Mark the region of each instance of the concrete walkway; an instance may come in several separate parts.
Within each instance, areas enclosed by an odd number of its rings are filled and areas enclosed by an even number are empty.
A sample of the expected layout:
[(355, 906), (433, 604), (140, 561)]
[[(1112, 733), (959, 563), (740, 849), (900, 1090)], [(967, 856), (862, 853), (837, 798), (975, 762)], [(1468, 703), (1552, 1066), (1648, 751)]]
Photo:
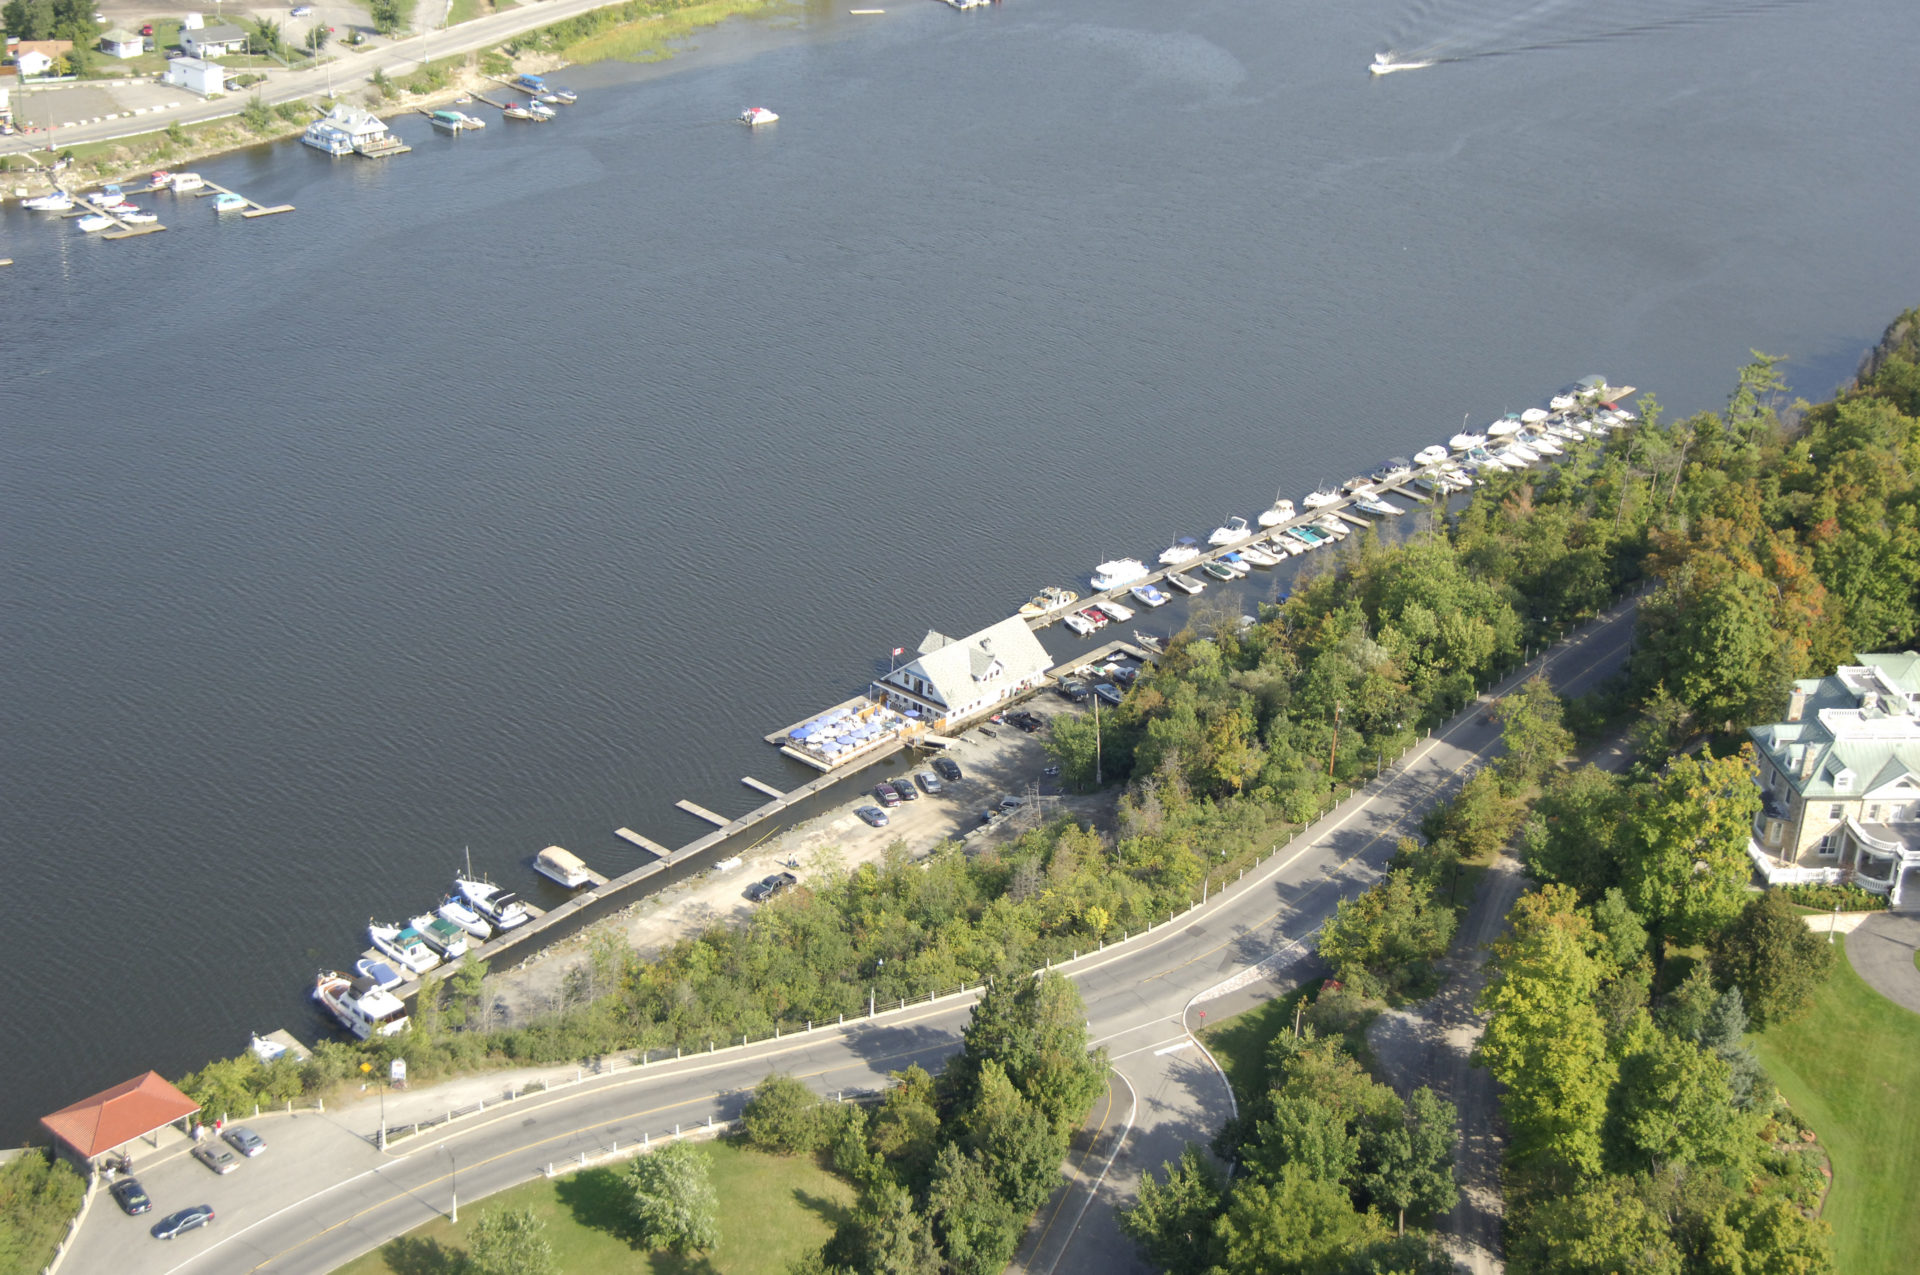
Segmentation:
[(1893, 1002), (1916, 1013), (1920, 1013), (1920, 969), (1915, 966), (1915, 953), (1920, 950), (1920, 912), (1878, 912), (1859, 925), (1848, 939), (1847, 955), (1856, 971), (1869, 985)]

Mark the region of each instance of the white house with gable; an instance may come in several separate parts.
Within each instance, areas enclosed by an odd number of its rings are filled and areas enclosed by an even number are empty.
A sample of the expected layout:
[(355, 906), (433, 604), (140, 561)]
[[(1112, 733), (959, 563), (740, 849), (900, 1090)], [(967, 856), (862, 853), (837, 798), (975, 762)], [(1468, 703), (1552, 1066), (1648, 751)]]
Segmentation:
[(935, 730), (945, 730), (967, 719), (986, 713), (1043, 684), (1051, 659), (1023, 618), (1013, 617), (963, 638), (955, 639), (930, 630), (917, 649), (916, 657), (873, 683), (872, 695), (896, 710), (925, 722)]
[(1907, 871), (1920, 866), (1920, 653), (1861, 655), (1859, 665), (1842, 667), (1829, 677), (1795, 682), (1784, 721), (1748, 728), (1758, 755), (1758, 780), (1764, 800), (1748, 851), (1769, 882), (1845, 881), (1888, 896), (1897, 907)]

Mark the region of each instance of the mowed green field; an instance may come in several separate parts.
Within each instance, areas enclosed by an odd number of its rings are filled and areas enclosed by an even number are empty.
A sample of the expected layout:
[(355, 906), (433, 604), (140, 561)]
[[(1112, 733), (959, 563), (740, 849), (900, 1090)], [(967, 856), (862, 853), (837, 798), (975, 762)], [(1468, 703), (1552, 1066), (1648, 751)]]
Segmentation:
[(543, 1220), (560, 1270), (568, 1275), (695, 1275), (783, 1275), (791, 1261), (825, 1242), (854, 1201), (854, 1188), (807, 1157), (784, 1158), (722, 1142), (705, 1143), (719, 1205), (719, 1244), (711, 1253), (682, 1258), (636, 1250), (628, 1238), (622, 1166), (599, 1168), (550, 1180), (537, 1180), (461, 1206), (461, 1224), (455, 1228), (443, 1218), (427, 1224), (340, 1269), (341, 1275), (456, 1275), (463, 1267), (465, 1237), (483, 1209), (531, 1206)]
[(1920, 1178), (1920, 1017), (1876, 994), (1843, 959), (1802, 1018), (1754, 1038), (1762, 1061), (1784, 1095), (1826, 1146), (1835, 1176), (1824, 1215), (1832, 1225), (1838, 1269), (1851, 1275), (1905, 1275), (1920, 1266), (1920, 1211), (1912, 1207), (1911, 1191)]

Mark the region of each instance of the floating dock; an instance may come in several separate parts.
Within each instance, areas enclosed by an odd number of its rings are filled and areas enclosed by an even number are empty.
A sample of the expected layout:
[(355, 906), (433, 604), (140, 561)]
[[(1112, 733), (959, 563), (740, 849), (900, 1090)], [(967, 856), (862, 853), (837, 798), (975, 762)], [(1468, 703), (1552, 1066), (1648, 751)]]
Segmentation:
[(241, 214), (243, 218), (250, 219), (258, 217), (294, 211), (294, 205), (265, 206), (247, 197), (213, 182), (203, 180), (203, 189), (194, 192), (197, 197), (211, 193), (232, 195), (245, 201), (249, 207)]
[(673, 852), (665, 847), (624, 826), (615, 830), (615, 835), (663, 859), (670, 859)]
[(761, 781), (751, 776), (743, 776), (741, 782), (745, 785), (763, 794), (777, 799), (785, 795), (782, 790)]
[[(130, 223), (114, 212), (97, 206), (83, 199), (76, 199), (74, 210), (60, 215), (66, 220), (72, 220), (91, 215), (103, 216), (113, 222), (118, 229), (101, 232), (100, 238), (118, 240), (163, 231), (167, 228), (158, 222), (147, 224)], [(72, 195), (63, 188), (55, 186), (59, 190)]]
[(696, 817), (721, 827), (727, 826), (731, 821), (727, 818), (709, 810), (689, 800), (681, 799), (675, 803), (676, 807)]

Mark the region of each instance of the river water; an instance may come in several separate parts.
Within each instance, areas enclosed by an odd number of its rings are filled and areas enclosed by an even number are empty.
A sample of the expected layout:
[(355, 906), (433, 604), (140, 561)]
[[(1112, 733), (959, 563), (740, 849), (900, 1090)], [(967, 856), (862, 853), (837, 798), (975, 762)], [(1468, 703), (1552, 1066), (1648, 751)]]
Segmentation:
[[(557, 123), (447, 139), (403, 118), (414, 152), (393, 162), (333, 161), (290, 142), (199, 164), (200, 172), (295, 214), (242, 223), (185, 198), (151, 197), (169, 232), (111, 244), (12, 208), (0, 214), (0, 457), (5, 722), (0, 835), (7, 872), (0, 1129), (25, 1137), (35, 1116), (151, 1066), (174, 1075), (282, 1024), (309, 1035), (312, 972), (352, 960), (366, 920), (428, 905), (461, 859), (539, 898), (528, 856), (558, 842), (612, 874), (639, 861), (610, 831), (623, 823), (675, 846), (705, 831), (671, 805), (684, 796), (731, 816), (760, 802), (738, 779), (801, 780), (759, 737), (859, 689), (889, 648), (989, 624), (1044, 583), (1082, 581), (1088, 567), (1345, 477), (1598, 370), (1686, 411), (1721, 404), (1750, 346), (1788, 355), (1796, 389), (1824, 396), (1920, 286), (1913, 234), (1920, 179), (1901, 146), (1919, 15), (1907, 0), (1729, 6), (1698, 0), (1464, 0), (1312, 5), (1023, 0), (965, 15), (919, 0), (867, 18), (824, 3), (710, 33), (670, 65), (585, 67), (561, 77), (584, 93)], [(1451, 60), (1375, 80), (1365, 64), (1385, 45)], [(749, 103), (783, 116), (757, 132), (730, 122)]]

